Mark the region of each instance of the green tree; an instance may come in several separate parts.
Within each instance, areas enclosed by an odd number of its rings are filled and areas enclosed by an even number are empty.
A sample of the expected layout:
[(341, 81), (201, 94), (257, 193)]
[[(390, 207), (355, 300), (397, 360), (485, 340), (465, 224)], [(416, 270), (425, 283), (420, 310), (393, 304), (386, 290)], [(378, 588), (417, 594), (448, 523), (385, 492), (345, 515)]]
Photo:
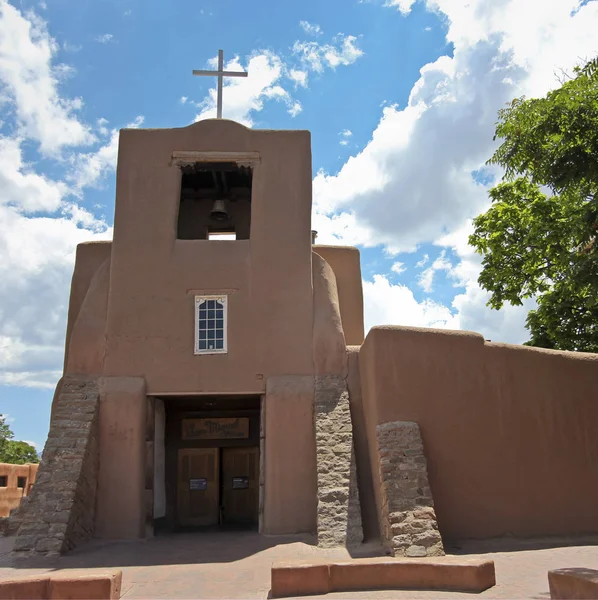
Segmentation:
[(566, 350), (598, 352), (598, 117), (598, 58), (575, 70), (575, 76), (541, 99), (516, 99), (506, 108), (499, 112), (495, 138), (502, 139), (501, 145), (488, 163), (505, 168), (504, 180), (489, 191), (492, 204), (489, 210), (474, 220), (474, 232), (468, 241), (483, 257), (480, 285), (492, 293), (488, 305), (499, 310), (505, 302), (520, 306), (524, 298), (537, 298), (537, 308), (528, 314), (526, 325), (531, 338), (527, 345)]
[(39, 463), (39, 458), (37, 452), (34, 447), (27, 443), (22, 441), (14, 441), (14, 435), (6, 421), (6, 417), (0, 414), (0, 462), (14, 464)]

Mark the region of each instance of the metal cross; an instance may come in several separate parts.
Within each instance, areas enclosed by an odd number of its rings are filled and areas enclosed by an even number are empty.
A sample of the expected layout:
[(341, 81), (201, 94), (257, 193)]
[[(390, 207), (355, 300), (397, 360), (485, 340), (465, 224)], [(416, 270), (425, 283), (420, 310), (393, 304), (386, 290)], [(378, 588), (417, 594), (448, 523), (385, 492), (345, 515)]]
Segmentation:
[(218, 67), (217, 71), (207, 70), (192, 70), (193, 75), (202, 76), (218, 76), (217, 97), (217, 118), (222, 119), (222, 104), (223, 82), (223, 77), (248, 77), (248, 72), (241, 72), (223, 71), (223, 64), (224, 60), (223, 55), (223, 50), (218, 50)]

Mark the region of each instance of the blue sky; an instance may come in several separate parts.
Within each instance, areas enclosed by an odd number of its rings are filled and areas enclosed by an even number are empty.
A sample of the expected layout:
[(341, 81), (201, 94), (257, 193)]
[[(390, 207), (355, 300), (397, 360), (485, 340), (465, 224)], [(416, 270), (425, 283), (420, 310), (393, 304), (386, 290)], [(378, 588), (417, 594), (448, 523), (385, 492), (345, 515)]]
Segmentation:
[(497, 110), (516, 95), (542, 95), (558, 84), (555, 73), (569, 71), (582, 59), (597, 54), (598, 4), (597, 0), (305, 0), (301, 2), (219, 0), (163, 2), (148, 0), (105, 0), (101, 2), (62, 0), (0, 0), (0, 413), (7, 414), (17, 437), (44, 446), (54, 385), (61, 374), (66, 313), (76, 243), (110, 238), (114, 205), (114, 177), (119, 127), (177, 127), (214, 115), (214, 79), (192, 77), (192, 69), (210, 68), (219, 48), (223, 48), (229, 69), (249, 69), (249, 77), (225, 83), (224, 116), (257, 128), (309, 129), (312, 133), (314, 210), (313, 222), (321, 243), (355, 244), (362, 250), (366, 327), (381, 323), (474, 330), (497, 342), (523, 343), (525, 314), (532, 304), (493, 312), (485, 306), (488, 296), (476, 285), (481, 263), (466, 244), (472, 218), (488, 207), (486, 187), (502, 175), (483, 166), (496, 146), (492, 140)]

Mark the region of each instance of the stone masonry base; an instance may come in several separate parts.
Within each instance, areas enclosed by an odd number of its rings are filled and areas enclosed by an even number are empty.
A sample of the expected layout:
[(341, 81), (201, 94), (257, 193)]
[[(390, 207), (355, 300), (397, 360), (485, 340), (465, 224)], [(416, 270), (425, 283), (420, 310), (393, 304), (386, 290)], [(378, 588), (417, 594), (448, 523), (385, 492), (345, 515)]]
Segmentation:
[(442, 540), (438, 530), (431, 491), (428, 481), (426, 461), (420, 430), (417, 423), (396, 421), (377, 425), (376, 432), (379, 455), (379, 480), (381, 499), (379, 518), (382, 541), (388, 553), (393, 556), (419, 557), (444, 555)]
[(360, 504), (359, 500), (353, 444), (353, 435), (348, 392), (345, 378), (338, 376), (317, 376), (315, 382), (315, 417), (317, 461), (318, 498), (317, 523), (318, 545), (324, 547), (347, 546), (352, 547), (360, 544), (363, 539)]
[(97, 380), (82, 377), (68, 376), (63, 379), (62, 388), (53, 408), (50, 429), (36, 481), (26, 502), (20, 506), (17, 517), (20, 524), (14, 546), (16, 552), (28, 551), (38, 553), (62, 553), (89, 539), (93, 533), (98, 465), (98, 442), (97, 437), (99, 398)]

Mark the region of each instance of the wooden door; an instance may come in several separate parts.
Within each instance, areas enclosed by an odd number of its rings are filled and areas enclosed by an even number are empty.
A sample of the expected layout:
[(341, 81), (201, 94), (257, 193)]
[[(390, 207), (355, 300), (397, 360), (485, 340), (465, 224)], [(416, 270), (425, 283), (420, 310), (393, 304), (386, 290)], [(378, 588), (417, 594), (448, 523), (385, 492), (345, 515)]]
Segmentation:
[(259, 447), (232, 447), (222, 449), (222, 518), (224, 523), (257, 523), (258, 519), (259, 489)]
[(198, 526), (215, 525), (219, 523), (219, 448), (192, 448), (178, 450), (177, 520), (178, 524), (184, 526)]

